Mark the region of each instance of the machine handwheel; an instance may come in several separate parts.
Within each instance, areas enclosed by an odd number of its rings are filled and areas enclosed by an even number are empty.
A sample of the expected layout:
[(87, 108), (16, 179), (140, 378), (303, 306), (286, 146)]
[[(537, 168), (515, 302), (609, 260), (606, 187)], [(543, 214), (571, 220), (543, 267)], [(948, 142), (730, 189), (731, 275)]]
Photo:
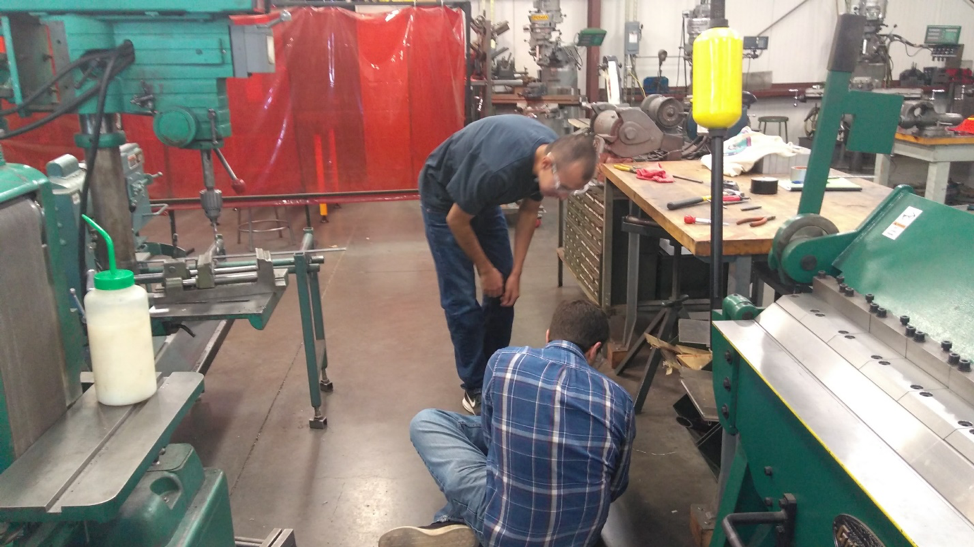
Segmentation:
[(772, 253), (782, 281), (788, 283), (795, 282), (789, 278), (781, 265), (782, 256), (788, 246), (799, 241), (815, 238), (838, 233), (838, 229), (832, 221), (818, 214), (804, 214), (795, 216), (783, 223), (775, 235), (772, 246)]

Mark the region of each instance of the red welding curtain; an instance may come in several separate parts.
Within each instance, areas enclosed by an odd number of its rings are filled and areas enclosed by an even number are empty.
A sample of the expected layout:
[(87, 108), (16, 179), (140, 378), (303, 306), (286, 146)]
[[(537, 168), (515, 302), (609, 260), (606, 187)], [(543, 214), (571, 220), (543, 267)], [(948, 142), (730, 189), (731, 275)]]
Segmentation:
[[(359, 192), (415, 189), (418, 173), (428, 153), (463, 125), (464, 44), (462, 12), (447, 7), (406, 8), (379, 14), (358, 14), (342, 8), (301, 8), (292, 11), (292, 21), (275, 26), (276, 72), (227, 81), (233, 132), (223, 151), (237, 175), (246, 181), (246, 195), (296, 195), (326, 192)], [(150, 188), (152, 198), (195, 198), (203, 184), (198, 152), (163, 146), (153, 134), (149, 117), (124, 116), (126, 139), (140, 144), (146, 152), (147, 171), (164, 173)], [(84, 154), (72, 144), (78, 125), (76, 116), (65, 116), (43, 129), (3, 142), (9, 161), (42, 167), (52, 158), (62, 153)], [(226, 172), (216, 166), (217, 184), (228, 197), (233, 195)]]

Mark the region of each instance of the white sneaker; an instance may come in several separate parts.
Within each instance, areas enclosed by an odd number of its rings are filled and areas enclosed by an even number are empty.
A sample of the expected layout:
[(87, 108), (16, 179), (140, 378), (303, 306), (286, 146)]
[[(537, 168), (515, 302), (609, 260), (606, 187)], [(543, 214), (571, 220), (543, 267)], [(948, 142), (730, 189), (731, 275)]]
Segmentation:
[(481, 411), (481, 392), (477, 391), (475, 392), (465, 391), (465, 394), (461, 402), (463, 408), (469, 413), (473, 415), (480, 415)]
[(418, 527), (408, 526), (396, 528), (387, 532), (379, 539), (378, 547), (478, 547), (479, 543), (473, 530), (468, 525), (451, 522), (435, 523), (428, 526)]

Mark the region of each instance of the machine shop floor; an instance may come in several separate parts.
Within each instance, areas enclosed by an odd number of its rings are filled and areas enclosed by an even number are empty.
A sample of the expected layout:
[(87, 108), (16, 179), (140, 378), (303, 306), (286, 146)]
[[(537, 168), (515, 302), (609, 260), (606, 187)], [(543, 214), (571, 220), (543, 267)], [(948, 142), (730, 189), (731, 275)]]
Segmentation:
[[(439, 306), (436, 280), (416, 201), (348, 205), (331, 211), (330, 223), (315, 225), (318, 247), (345, 246), (348, 252), (329, 254), (321, 276), (330, 368), (336, 391), (325, 395), (324, 409), (329, 423), (324, 431), (310, 430), (306, 373), (300, 348), (300, 322), (295, 290), (287, 291), (265, 331), (256, 331), (243, 321), (235, 324), (206, 377), (206, 391), (172, 441), (193, 444), (207, 467), (221, 468), (228, 477), (236, 535), (258, 537), (277, 527), (295, 528), (299, 546), (373, 547), (384, 530), (398, 525), (425, 524), (442, 504), (442, 496), (408, 440), (408, 422), (417, 411), (430, 406), (460, 411), (460, 391), (443, 313)], [(676, 423), (671, 406), (683, 393), (677, 377), (660, 373), (638, 422), (628, 492), (614, 505), (602, 536), (607, 547), (637, 546), (681, 547), (694, 545), (689, 530), (689, 504), (713, 500), (716, 484), (685, 429)], [(550, 316), (559, 301), (583, 296), (566, 271), (565, 288), (556, 288), (556, 216), (550, 212), (535, 236), (523, 277), (512, 343), (516, 345), (541, 344)], [(179, 212), (180, 245), (205, 249), (211, 232), (200, 212)], [(227, 207), (222, 216), (229, 252), (245, 251), (233, 232), (236, 214)], [(254, 237), (257, 245), (273, 251), (288, 248), (287, 239), (264, 233)], [(161, 220), (145, 232), (153, 240), (168, 241), (168, 224)], [(305, 218), (302, 208), (288, 209), (297, 239)], [(619, 382), (633, 393), (641, 367), (628, 372)], [(271, 210), (263, 208), (255, 216), (266, 217)]]

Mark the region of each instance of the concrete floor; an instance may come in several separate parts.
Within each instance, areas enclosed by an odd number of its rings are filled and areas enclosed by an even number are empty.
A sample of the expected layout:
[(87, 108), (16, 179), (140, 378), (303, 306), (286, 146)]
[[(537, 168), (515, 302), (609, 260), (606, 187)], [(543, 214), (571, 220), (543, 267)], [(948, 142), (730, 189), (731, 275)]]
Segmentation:
[[(350, 204), (331, 211), (330, 223), (315, 225), (318, 247), (347, 246), (347, 252), (330, 254), (321, 276), (330, 368), (336, 391), (325, 395), (326, 430), (309, 430), (310, 410), (295, 290), (287, 291), (265, 331), (256, 331), (244, 322), (234, 326), (206, 377), (206, 392), (172, 440), (194, 444), (206, 466), (223, 469), (229, 482), (236, 535), (261, 537), (275, 527), (295, 528), (299, 546), (373, 546), (384, 531), (399, 525), (428, 523), (444, 500), (408, 440), (408, 422), (416, 412), (429, 406), (460, 411), (461, 392), (417, 202)], [(684, 393), (676, 376), (659, 374), (638, 424), (628, 492), (614, 504), (602, 538), (608, 547), (645, 546), (681, 547), (694, 545), (689, 532), (689, 504), (713, 501), (715, 481), (684, 428), (676, 423), (671, 405)], [(560, 301), (584, 297), (566, 272), (566, 287), (556, 288), (556, 214), (550, 213), (536, 234), (522, 280), (512, 345), (541, 344), (553, 310)], [(200, 212), (179, 213), (180, 244), (205, 249), (210, 231)], [(228, 235), (230, 252), (244, 250), (232, 232), (236, 214), (225, 209), (222, 231)], [(274, 251), (289, 247), (287, 240), (261, 234), (257, 245)], [(167, 223), (158, 222), (145, 232), (154, 240), (168, 241)], [(641, 367), (617, 380), (633, 393)], [(305, 226), (302, 208), (288, 209), (295, 228)]]

